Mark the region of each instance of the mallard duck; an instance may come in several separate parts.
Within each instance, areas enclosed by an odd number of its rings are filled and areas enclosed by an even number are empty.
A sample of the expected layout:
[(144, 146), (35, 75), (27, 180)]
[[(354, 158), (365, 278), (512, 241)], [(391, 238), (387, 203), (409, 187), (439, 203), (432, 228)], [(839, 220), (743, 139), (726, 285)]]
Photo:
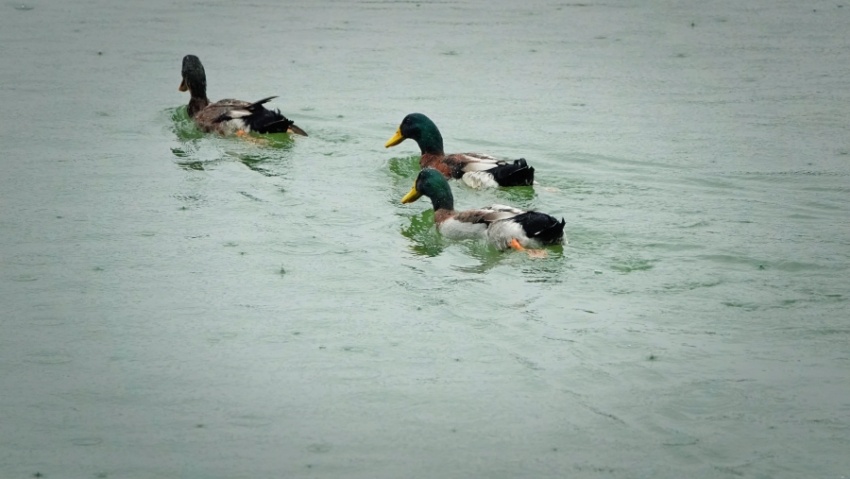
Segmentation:
[(404, 118), (393, 137), (389, 139), (385, 145), (386, 149), (395, 146), (409, 138), (416, 141), (421, 151), (420, 168), (430, 167), (438, 170), (447, 178), (460, 179), (473, 188), (504, 186), (528, 186), (534, 183), (534, 168), (529, 166), (525, 159), (509, 160), (501, 160), (488, 155), (477, 153), (463, 153), (446, 155), (443, 148), (443, 139), (437, 127), (431, 119), (420, 113), (411, 113)]
[(196, 55), (186, 55), (182, 62), (182, 80), (178, 91), (189, 91), (191, 96), (186, 112), (204, 132), (216, 132), (226, 135), (232, 134), (243, 135), (250, 132), (265, 133), (278, 133), (287, 132), (307, 136), (307, 133), (281, 114), (279, 110), (269, 110), (262, 105), (277, 97), (268, 97), (252, 103), (239, 100), (225, 99), (211, 104), (206, 94), (206, 82), (205, 69)]
[(425, 168), (419, 172), (413, 187), (400, 201), (404, 204), (414, 202), (424, 195), (431, 199), (437, 230), (444, 236), (454, 239), (483, 238), (500, 249), (511, 248), (521, 250), (531, 247), (535, 248), (545, 245), (559, 244), (563, 242), (565, 222), (563, 218), (560, 222), (550, 215), (534, 211), (526, 211), (508, 206), (496, 204), (484, 208), (455, 212), (453, 196), (449, 185), (442, 173), (435, 169)]

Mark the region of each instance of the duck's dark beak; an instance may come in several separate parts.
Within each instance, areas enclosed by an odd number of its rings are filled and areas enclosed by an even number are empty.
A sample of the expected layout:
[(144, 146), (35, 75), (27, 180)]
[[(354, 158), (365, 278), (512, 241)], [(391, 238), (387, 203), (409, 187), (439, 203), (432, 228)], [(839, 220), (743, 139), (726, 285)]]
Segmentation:
[(177, 89), (181, 92), (186, 92), (188, 89), (188, 87), (184, 78), (181, 82), (179, 88)]
[(305, 137), (309, 135), (303, 130), (301, 128), (294, 124), (293, 124), (288, 127), (287, 132), (290, 133), (301, 135)]

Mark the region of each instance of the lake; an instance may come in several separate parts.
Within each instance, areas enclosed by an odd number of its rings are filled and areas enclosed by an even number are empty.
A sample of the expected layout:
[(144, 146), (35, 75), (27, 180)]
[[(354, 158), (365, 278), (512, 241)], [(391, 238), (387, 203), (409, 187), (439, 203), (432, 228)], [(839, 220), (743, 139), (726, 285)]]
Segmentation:
[[(850, 474), (850, 133), (850, 4), (823, 1), (593, 2), (237, 1), (143, 2), (15, 0), (0, 4), (0, 98), (4, 114), (0, 168), (0, 475), (4, 478), (683, 478), (847, 478)], [(448, 152), (476, 151), (526, 160), (537, 170), (535, 187), (476, 190), (451, 182), (458, 209), (501, 203), (540, 210), (566, 220), (567, 243), (540, 259), (471, 241), (447, 241), (435, 231), (429, 201), (400, 204), (418, 172), (419, 150), (413, 141), (383, 148), (406, 113), (425, 112), (440, 128)], [(247, 140), (200, 134), (186, 117), (187, 94), (178, 92), (182, 57), (188, 53), (204, 61), (210, 99), (279, 97), (270, 102), (311, 135)]]

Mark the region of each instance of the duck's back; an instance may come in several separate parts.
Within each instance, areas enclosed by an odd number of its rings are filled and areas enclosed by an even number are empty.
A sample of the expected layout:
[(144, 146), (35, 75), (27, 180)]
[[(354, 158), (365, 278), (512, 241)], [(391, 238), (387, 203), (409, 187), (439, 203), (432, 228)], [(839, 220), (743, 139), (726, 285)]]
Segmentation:
[(220, 118), (231, 111), (239, 109), (243, 109), (251, 105), (249, 102), (235, 99), (224, 99), (208, 105), (197, 113), (194, 118), (199, 127), (207, 132), (216, 131), (224, 133), (234, 133), (222, 131), (227, 126), (222, 124)]

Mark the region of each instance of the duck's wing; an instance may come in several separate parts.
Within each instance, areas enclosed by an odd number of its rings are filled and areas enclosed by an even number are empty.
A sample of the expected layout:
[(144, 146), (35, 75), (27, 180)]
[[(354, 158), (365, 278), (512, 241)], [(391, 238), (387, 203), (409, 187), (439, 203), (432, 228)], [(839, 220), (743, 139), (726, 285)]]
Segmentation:
[(464, 222), (490, 224), (497, 221), (509, 219), (525, 212), (523, 210), (509, 206), (497, 204), (494, 204), (486, 207), (458, 212), (455, 216), (456, 220)]
[[(222, 118), (230, 112), (234, 111), (238, 111), (252, 104), (245, 101), (230, 99), (224, 99), (208, 105), (194, 115), (194, 119), (198, 126), (207, 131), (222, 131), (225, 125), (222, 125)], [(233, 128), (234, 131), (240, 128)]]
[(270, 110), (262, 106), (277, 96), (271, 96), (252, 103), (244, 101), (231, 99), (225, 99), (209, 105), (196, 115), (195, 119), (206, 131), (215, 130), (226, 135), (239, 132), (276, 133), (290, 132), (305, 136), (308, 134), (296, 125), (277, 110)]

